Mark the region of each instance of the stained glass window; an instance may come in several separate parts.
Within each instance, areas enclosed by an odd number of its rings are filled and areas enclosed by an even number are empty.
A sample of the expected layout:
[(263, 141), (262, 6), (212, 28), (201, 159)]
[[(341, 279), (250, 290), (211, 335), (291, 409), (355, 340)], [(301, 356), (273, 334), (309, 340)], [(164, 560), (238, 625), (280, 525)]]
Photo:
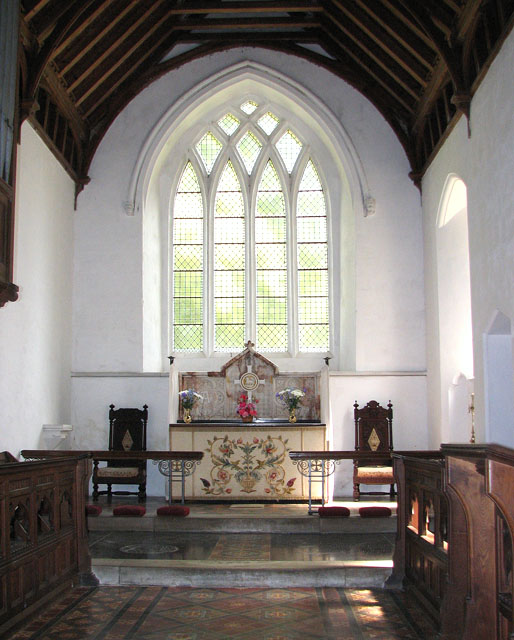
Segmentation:
[(173, 245), (173, 343), (175, 351), (202, 351), (203, 345), (203, 200), (199, 182), (193, 167), (189, 161), (184, 170), (175, 197), (172, 235)]
[[(248, 101), (229, 110), (202, 133), (188, 153), (203, 164), (204, 170), (195, 170), (193, 161), (188, 160), (180, 177), (172, 208), (172, 351), (177, 352), (240, 352), (250, 338), (261, 352), (322, 353), (330, 349), (327, 202), (319, 171), (305, 144), (289, 125), (275, 144), (272, 137), (281, 123), (280, 113), (264, 104)], [(295, 194), (291, 192), (291, 185), (297, 185)]]

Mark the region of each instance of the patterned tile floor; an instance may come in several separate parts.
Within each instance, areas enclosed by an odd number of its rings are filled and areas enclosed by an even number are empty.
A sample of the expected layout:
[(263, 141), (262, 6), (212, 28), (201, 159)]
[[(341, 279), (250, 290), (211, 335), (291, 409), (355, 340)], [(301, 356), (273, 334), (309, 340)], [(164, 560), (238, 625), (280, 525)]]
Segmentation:
[(231, 534), (174, 532), (164, 533), (111, 531), (113, 532), (90, 532), (90, 549), (92, 558), (108, 558), (121, 559), (150, 558), (154, 560), (183, 560), (196, 561), (213, 560), (226, 561), (251, 560), (256, 562), (275, 561), (292, 561), (301, 563), (355, 560), (391, 560), (394, 547), (395, 534), (389, 533), (346, 534), (335, 536), (316, 534), (297, 534), (293, 536), (285, 534)]
[(435, 637), (435, 631), (407, 594), (381, 590), (324, 588), (252, 589), (214, 589), (167, 587), (134, 587), (113, 587), (76, 588), (48, 607), (36, 618), (7, 637), (11, 640), (301, 640), (341, 640), (345, 639), (378, 640), (430, 640)]

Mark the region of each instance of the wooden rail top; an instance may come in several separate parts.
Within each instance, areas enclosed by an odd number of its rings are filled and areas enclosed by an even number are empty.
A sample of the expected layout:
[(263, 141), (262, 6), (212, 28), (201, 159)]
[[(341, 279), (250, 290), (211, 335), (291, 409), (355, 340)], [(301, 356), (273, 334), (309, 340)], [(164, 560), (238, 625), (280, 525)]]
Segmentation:
[(418, 450), (406, 451), (394, 450), (390, 452), (381, 452), (346, 450), (342, 451), (292, 451), (288, 453), (292, 460), (307, 460), (311, 459), (324, 460), (345, 460), (343, 459), (358, 460), (360, 459), (369, 460), (371, 456), (374, 460), (389, 460), (394, 456), (404, 456), (420, 458), (441, 458), (442, 454), (440, 450)]
[(189, 451), (122, 451), (97, 450), (22, 450), (21, 455), (25, 458), (61, 458), (86, 456), (95, 460), (100, 460), (127, 459), (132, 460), (136, 459), (147, 460), (201, 460), (203, 457), (203, 452)]

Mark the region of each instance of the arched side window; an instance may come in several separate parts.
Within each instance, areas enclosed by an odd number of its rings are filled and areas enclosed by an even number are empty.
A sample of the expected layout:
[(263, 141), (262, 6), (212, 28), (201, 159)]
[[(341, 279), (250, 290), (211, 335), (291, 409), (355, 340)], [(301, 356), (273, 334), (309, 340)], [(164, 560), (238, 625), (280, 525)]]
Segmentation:
[(262, 352), (326, 353), (330, 350), (327, 200), (320, 170), (306, 140), (267, 104), (249, 100), (226, 112), (202, 131), (188, 150), (172, 203), (171, 244), (172, 308), (171, 329), (171, 349), (175, 352), (238, 352), (250, 338)]

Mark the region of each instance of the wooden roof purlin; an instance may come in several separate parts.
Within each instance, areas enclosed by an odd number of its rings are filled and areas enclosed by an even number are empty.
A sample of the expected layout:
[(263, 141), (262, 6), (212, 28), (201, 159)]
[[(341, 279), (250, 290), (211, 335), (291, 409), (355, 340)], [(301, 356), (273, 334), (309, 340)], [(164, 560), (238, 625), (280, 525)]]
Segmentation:
[[(263, 47), (301, 56), (345, 79), (371, 101), (390, 123), (407, 153), (417, 181), (460, 114), (469, 115), (471, 97), (514, 22), (512, 0), (339, 0), (68, 0), (22, 0), (21, 118), (30, 117), (45, 134), (45, 139), (79, 185), (84, 183), (94, 151), (117, 114), (149, 83), (178, 66), (207, 54), (239, 46)], [(40, 99), (46, 113), (38, 113)], [(185, 52), (183, 44), (195, 45)]]

